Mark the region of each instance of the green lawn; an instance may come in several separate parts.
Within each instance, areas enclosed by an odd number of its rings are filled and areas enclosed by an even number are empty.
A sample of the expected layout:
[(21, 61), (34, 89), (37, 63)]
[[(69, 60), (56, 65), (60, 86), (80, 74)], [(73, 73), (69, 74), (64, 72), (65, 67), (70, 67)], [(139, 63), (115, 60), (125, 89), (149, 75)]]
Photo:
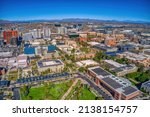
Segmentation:
[(84, 85), (80, 82), (82, 81), (77, 81), (79, 82), (75, 85), (77, 86), (74, 86), (74, 87), (67, 97), (66, 100), (95, 100), (96, 99), (96, 95), (92, 92), (89, 90), (88, 86), (82, 86)]
[(125, 76), (128, 78), (130, 78), (139, 82), (144, 82), (148, 80), (149, 80), (149, 75), (147, 73), (143, 72), (136, 72), (128, 74)]
[(24, 95), (22, 91), (21, 92), (21, 96), (23, 100), (44, 100), (46, 99), (51, 100), (55, 100), (60, 99), (63, 95), (68, 89), (72, 84), (72, 81), (67, 81), (69, 82), (65, 82), (57, 84), (52, 83), (52, 84), (40, 86), (41, 87), (33, 87), (29, 89), (29, 92), (27, 96)]
[(79, 100), (95, 100), (96, 96), (90, 91), (86, 88), (82, 87), (81, 93), (79, 97)]

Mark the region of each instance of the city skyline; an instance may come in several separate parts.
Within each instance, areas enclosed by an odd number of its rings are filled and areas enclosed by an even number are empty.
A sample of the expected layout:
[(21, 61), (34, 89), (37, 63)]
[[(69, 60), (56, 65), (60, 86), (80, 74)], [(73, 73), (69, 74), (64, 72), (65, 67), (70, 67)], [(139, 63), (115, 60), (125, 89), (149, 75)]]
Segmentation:
[(0, 19), (9, 20), (26, 20), (51, 19), (55, 19), (76, 18), (88, 18), (92, 19), (111, 20), (117, 20), (122, 21), (126, 20), (139, 21), (146, 21), (150, 22), (149, 7), (148, 8), (149, 2), (148, 0), (137, 0), (139, 1), (133, 0), (132, 1), (128, 0), (124, 1), (120, 0), (107, 0), (103, 1), (95, 0), (94, 1), (90, 0), (83, 1), (79, 0), (73, 1), (68, 0), (50, 1), (46, 0), (42, 2), (41, 1), (29, 0), (24, 1), (14, 0), (13, 1), (9, 0), (2, 0), (1, 5), (2, 3), (0, 10), (1, 12)]

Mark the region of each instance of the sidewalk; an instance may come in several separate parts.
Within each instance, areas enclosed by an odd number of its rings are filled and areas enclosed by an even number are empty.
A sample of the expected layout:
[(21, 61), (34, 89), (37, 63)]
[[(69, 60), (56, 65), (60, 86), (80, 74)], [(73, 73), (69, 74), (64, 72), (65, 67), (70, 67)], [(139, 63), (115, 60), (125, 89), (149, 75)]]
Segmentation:
[(79, 79), (76, 79), (73, 83), (72, 85), (68, 90), (62, 97), (61, 100), (65, 100), (65, 99), (69, 93), (70, 93), (72, 89), (77, 83)]

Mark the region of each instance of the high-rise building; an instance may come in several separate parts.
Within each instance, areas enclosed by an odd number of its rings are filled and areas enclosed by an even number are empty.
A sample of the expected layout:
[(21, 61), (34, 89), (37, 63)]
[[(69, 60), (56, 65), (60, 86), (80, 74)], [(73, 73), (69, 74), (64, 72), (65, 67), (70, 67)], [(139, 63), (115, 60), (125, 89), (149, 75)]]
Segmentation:
[(43, 30), (43, 37), (46, 38), (50, 38), (51, 32), (50, 28), (46, 27), (44, 27)]
[(33, 38), (32, 34), (30, 33), (24, 33), (23, 36), (23, 40), (32, 40)]
[(29, 30), (29, 33), (31, 33), (34, 39), (41, 38), (42, 34), (42, 30), (40, 29), (32, 29), (34, 30)]
[(18, 35), (18, 31), (16, 30), (6, 30), (8, 31), (5, 31), (3, 32), (4, 42), (5, 40), (6, 44), (10, 44), (12, 38), (16, 38), (17, 40)]
[(41, 29), (37, 29), (37, 38), (41, 38), (42, 36), (42, 30)]
[(58, 34), (66, 34), (67, 32), (67, 28), (65, 27), (58, 27)]
[(10, 43), (8, 44), (13, 45), (17, 45), (17, 42), (18, 38), (14, 37), (13, 37), (10, 39)]

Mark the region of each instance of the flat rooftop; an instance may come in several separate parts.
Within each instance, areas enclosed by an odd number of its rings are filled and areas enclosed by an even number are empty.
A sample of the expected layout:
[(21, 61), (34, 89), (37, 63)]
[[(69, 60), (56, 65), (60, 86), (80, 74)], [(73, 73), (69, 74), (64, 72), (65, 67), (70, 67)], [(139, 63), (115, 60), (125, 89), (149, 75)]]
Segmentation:
[(53, 80), (53, 79), (62, 77), (62, 78), (70, 75), (68, 74), (70, 73), (65, 72), (64, 73), (50, 74), (51, 75), (42, 76), (38, 76), (27, 78), (23, 78), (17, 79), (17, 83), (19, 84), (23, 84), (33, 82), (35, 82), (47, 80)]
[(125, 66), (115, 61), (111, 60), (104, 60), (105, 62), (115, 67), (120, 67)]
[(77, 65), (81, 67), (83, 66), (94, 65), (98, 65), (98, 63), (92, 60), (84, 60), (82, 61), (76, 62)]
[(123, 94), (125, 95), (129, 95), (138, 91), (140, 91), (135, 87), (131, 86), (131, 83), (123, 79), (124, 78), (117, 77), (108, 72), (101, 68), (102, 67), (96, 66), (98, 67), (93, 67), (88, 69), (93, 72), (99, 76), (100, 75), (104, 77), (100, 79), (111, 88), (118, 92)]
[(127, 70), (130, 70), (136, 67), (136, 66), (130, 64), (130, 65), (123, 66), (118, 68), (116, 68), (111, 71), (115, 72), (119, 72)]
[(95, 74), (105, 76), (112, 75), (110, 73), (99, 67), (95, 67), (97, 68), (91, 68), (91, 69)]
[(63, 64), (61, 60), (57, 59), (58, 60), (42, 60), (38, 62), (37, 63), (39, 68), (46, 67), (54, 66), (61, 65)]
[(143, 83), (142, 85), (149, 87), (150, 87), (150, 80), (148, 81)]
[(10, 82), (11, 81), (5, 80), (1, 81), (0, 82), (0, 87), (7, 86), (9, 86)]
[(101, 79), (113, 88), (116, 89), (123, 87), (122, 86), (124, 85), (122, 85), (116, 81), (108, 77), (106, 78)]
[(132, 86), (129, 86), (122, 89), (124, 90), (123, 93), (123, 94), (128, 95), (129, 95), (139, 90), (137, 89), (136, 88)]

